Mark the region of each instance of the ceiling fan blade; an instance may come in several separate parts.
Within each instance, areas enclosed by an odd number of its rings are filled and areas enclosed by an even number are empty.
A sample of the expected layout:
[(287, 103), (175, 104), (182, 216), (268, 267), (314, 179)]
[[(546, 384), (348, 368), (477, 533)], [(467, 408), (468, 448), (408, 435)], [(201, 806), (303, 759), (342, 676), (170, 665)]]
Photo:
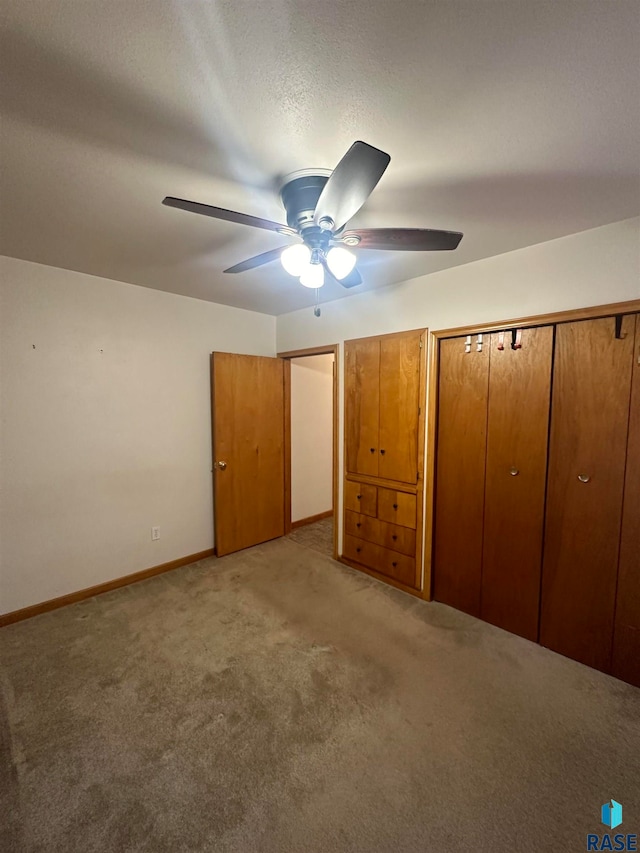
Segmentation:
[(225, 273), (239, 273), (247, 271), (279, 259), (282, 252), (287, 246), (273, 249), (248, 259), (224, 270)]
[[(350, 246), (349, 238), (359, 238), (357, 249), (391, 250), (400, 251), (440, 251), (455, 250), (459, 244), (463, 236), (460, 232), (426, 229), (382, 228), (378, 229), (361, 229), (343, 232), (338, 239)], [(356, 246), (355, 241), (351, 245)]]
[(318, 200), (314, 215), (314, 223), (319, 226), (322, 219), (331, 219), (334, 224), (331, 230), (338, 230), (361, 208), (381, 178), (390, 161), (390, 156), (384, 152), (361, 141), (356, 141), (339, 162), (326, 183)]
[(296, 231), (290, 227), (268, 220), (242, 213), (187, 200), (170, 197), (165, 197), (162, 203), (167, 206), (227, 221), (264, 229), (287, 235), (296, 235)]
[(338, 279), (331, 271), (325, 259), (323, 261), (323, 265), (325, 272), (329, 279), (337, 283), (346, 288), (351, 288), (359, 285), (363, 283), (363, 280), (356, 267), (343, 279)]

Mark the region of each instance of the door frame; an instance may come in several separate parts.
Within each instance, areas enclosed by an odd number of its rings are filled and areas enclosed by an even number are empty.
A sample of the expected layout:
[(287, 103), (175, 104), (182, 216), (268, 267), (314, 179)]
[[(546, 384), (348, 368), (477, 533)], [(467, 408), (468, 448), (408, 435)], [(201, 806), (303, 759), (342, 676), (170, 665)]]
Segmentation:
[(292, 531), (291, 511), (291, 359), (333, 354), (334, 358), (333, 375), (333, 430), (332, 443), (333, 447), (332, 460), (332, 512), (334, 521), (333, 528), (333, 558), (338, 560), (338, 527), (336, 515), (339, 501), (338, 489), (339, 485), (338, 468), (338, 432), (339, 398), (338, 380), (339, 372), (339, 344), (333, 344), (277, 353), (277, 357), (285, 360), (284, 381), (284, 396), (285, 422), (284, 429), (285, 451), (284, 489), (285, 499), (285, 536)]
[(470, 335), (487, 334), (492, 332), (544, 325), (551, 325), (640, 312), (640, 299), (627, 301), (507, 320), (430, 331), (428, 336), (427, 369), (427, 407), (426, 466), (425, 489), (426, 493), (424, 545), (423, 585), (422, 596), (425, 600), (432, 601), (433, 585), (433, 551), (434, 539), (433, 535), (435, 511), (435, 466), (437, 443), (439, 356), (439, 344), (441, 339)]

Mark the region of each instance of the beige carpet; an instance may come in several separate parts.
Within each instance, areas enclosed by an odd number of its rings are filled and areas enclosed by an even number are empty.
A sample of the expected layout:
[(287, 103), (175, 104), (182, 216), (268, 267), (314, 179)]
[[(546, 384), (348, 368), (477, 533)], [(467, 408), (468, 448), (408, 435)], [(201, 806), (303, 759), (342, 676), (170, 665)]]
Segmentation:
[(331, 517), (294, 529), (287, 537), (287, 538), (299, 544), (323, 554), (332, 558), (334, 552), (333, 531), (333, 518)]
[(278, 540), (218, 561), (214, 559), (1, 630), (4, 851), (87, 853), (94, 851), (232, 851), (241, 853), (423, 851), (451, 852), (568, 853), (586, 850), (586, 832), (600, 832), (600, 806), (612, 796), (624, 805), (624, 832), (638, 831), (640, 808), (640, 691), (440, 605), (426, 604), (385, 587), (289, 540)]

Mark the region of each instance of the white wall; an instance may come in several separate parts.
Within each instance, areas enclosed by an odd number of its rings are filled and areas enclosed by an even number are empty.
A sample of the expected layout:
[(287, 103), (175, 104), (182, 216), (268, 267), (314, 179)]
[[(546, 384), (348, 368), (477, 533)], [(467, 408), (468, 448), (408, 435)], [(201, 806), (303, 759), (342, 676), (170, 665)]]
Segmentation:
[(333, 399), (333, 354), (327, 354), (291, 359), (291, 486), (292, 522), (332, 510)]
[[(322, 304), (322, 317), (316, 318), (310, 308), (279, 316), (277, 320), (277, 348), (282, 351), (342, 342), (348, 339), (424, 327), (434, 330), (553, 312), (640, 298), (640, 217), (605, 226), (502, 255), (435, 273), (388, 287)], [(342, 501), (343, 445), (343, 354), (341, 346), (339, 357), (339, 436), (340, 506)], [(341, 536), (341, 511), (336, 511), (336, 518)]]
[[(209, 548), (213, 546), (209, 355), (214, 350), (275, 355), (275, 318), (269, 316), (9, 258), (0, 258), (0, 612), (7, 612)], [(160, 525), (161, 540), (151, 542), (150, 526)]]

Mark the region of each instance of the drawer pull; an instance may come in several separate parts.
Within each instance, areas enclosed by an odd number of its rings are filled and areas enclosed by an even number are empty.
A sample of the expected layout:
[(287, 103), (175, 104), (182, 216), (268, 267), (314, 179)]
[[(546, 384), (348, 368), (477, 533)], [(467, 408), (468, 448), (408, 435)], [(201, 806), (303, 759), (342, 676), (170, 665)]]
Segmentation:
[(362, 496), (363, 495), (359, 494), (356, 496), (358, 500), (360, 500)]
[(385, 453), (385, 449), (381, 449), (380, 452), (383, 456)]
[(392, 538), (395, 542), (396, 541), (398, 537), (394, 534), (393, 536), (392, 534)]
[(370, 452), (373, 453), (375, 453), (375, 448), (370, 448)]
[(396, 503), (393, 504), (393, 509), (396, 510), (398, 509), (398, 504)]
[(356, 550), (358, 553), (361, 552), (361, 547), (357, 547)]
[(395, 560), (393, 563), (392, 561), (392, 566), (395, 567), (397, 567), (397, 563)]
[(356, 522), (356, 527), (359, 528), (361, 527), (361, 523), (359, 521), (357, 524)]

